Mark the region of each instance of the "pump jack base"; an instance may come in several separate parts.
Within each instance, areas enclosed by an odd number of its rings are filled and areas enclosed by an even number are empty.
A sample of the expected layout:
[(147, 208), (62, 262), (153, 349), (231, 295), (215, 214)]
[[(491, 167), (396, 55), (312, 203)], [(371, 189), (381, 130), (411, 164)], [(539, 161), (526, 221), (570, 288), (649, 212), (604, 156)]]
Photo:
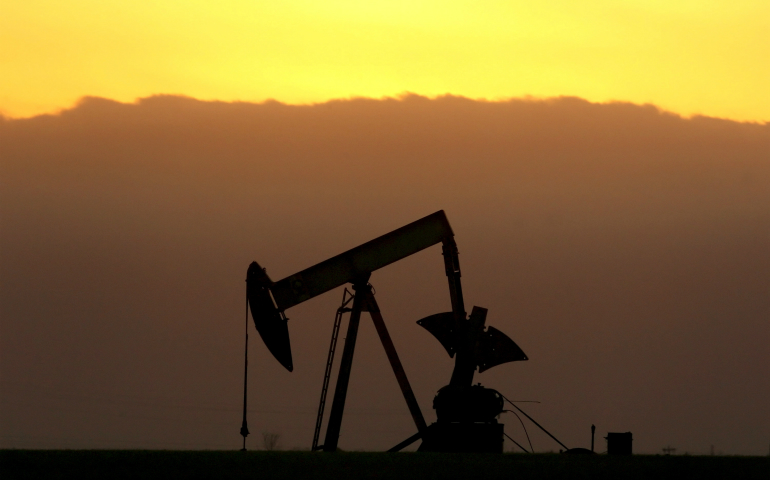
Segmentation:
[(503, 453), (504, 425), (499, 423), (448, 422), (437, 422), (430, 425), (423, 436), (423, 442), (417, 451), (428, 452), (465, 453)]

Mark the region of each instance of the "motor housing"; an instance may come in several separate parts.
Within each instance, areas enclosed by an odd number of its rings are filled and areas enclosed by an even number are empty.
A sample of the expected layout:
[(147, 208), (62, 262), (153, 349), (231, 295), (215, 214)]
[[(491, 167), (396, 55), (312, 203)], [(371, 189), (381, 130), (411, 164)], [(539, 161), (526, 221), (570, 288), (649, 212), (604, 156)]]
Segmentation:
[(486, 423), (496, 423), (498, 415), (502, 413), (504, 406), (504, 399), (496, 390), (477, 385), (459, 388), (448, 385), (440, 389), (434, 399), (433, 404), (439, 422), (463, 422)]
[(437, 415), (437, 421), (429, 426), (423, 436), (423, 442), (418, 451), (449, 452), (503, 453), (504, 426), (498, 422), (497, 417), (503, 412), (504, 402), (502, 395), (495, 390), (478, 385), (463, 387), (455, 387), (448, 385), (440, 389), (434, 398), (433, 405)]

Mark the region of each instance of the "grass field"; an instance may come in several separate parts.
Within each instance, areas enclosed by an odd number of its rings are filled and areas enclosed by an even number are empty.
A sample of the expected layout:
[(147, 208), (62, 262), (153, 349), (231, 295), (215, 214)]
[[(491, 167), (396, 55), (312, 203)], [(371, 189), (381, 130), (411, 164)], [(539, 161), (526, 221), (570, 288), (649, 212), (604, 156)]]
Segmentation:
[(635, 455), (630, 457), (545, 454), (460, 454), (343, 452), (332, 454), (301, 452), (174, 451), (40, 450), (2, 450), (0, 454), (0, 476), (4, 480), (23, 478), (49, 479), (70, 478), (138, 479), (197, 478), (302, 479), (475, 479), (645, 479), (770, 479), (770, 457), (666, 456)]

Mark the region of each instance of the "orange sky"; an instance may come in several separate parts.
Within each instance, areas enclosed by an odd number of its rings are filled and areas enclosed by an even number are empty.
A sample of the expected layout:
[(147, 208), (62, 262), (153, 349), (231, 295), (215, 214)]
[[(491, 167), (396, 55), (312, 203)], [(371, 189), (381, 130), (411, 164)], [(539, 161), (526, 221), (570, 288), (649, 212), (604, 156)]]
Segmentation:
[(766, 94), (770, 70), (770, 3), (764, 0), (727, 1), (653, 0), (573, 2), (569, 1), (391, 1), (387, 2), (313, 1), (257, 2), (244, 0), (119, 2), (112, 0), (32, 1), (4, 3), (0, 20), (0, 112), (11, 117), (24, 117), (68, 107), (87, 94), (126, 101), (163, 92), (207, 99), (259, 101), (272, 98), (291, 103), (306, 103), (353, 96), (388, 97), (407, 91), (432, 96), (448, 93), (476, 98), (497, 99), (530, 95), (538, 97), (573, 95), (596, 101), (620, 100), (654, 104), (685, 115), (697, 113), (740, 120), (766, 121), (770, 119), (770, 95)]

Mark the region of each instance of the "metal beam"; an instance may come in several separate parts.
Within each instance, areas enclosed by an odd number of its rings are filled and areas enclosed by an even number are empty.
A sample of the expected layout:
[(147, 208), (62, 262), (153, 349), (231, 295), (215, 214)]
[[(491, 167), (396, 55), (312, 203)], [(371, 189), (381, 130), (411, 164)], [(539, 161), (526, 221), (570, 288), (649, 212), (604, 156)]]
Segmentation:
[(456, 387), (471, 387), (477, 364), (476, 346), (479, 333), (483, 330), (486, 319), (487, 309), (480, 307), (474, 306), (469, 320), (465, 322), (458, 336), (457, 352), (455, 359), (455, 365), (449, 385)]
[(418, 431), (417, 433), (406, 439), (390, 449), (386, 452), (398, 452), (404, 448), (410, 445), (422, 437), (423, 433)]
[(269, 286), (278, 310), (282, 311), (323, 293), (367, 275), (374, 271), (443, 241), (452, 238), (454, 234), (443, 210), (441, 210), (329, 259), (276, 282)]
[(368, 276), (364, 280), (357, 282), (353, 287), (356, 292), (354, 299), (344, 347), (331, 410), (323, 448), (324, 452), (335, 452), (337, 448), (346, 397), (350, 376), (361, 313), (365, 304), (365, 297), (364, 293), (369, 287), (367, 286)]
[(417, 429), (420, 433), (424, 432), (427, 426), (407, 377), (387, 329), (376, 301), (370, 290), (367, 291), (367, 309), (371, 316), (377, 332), (384, 347), (388, 358)]

